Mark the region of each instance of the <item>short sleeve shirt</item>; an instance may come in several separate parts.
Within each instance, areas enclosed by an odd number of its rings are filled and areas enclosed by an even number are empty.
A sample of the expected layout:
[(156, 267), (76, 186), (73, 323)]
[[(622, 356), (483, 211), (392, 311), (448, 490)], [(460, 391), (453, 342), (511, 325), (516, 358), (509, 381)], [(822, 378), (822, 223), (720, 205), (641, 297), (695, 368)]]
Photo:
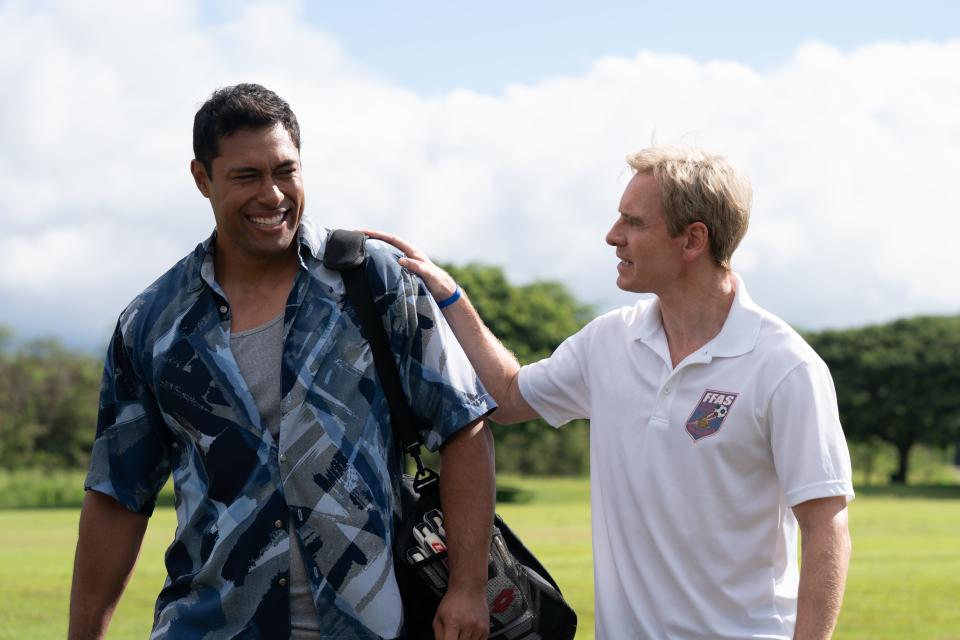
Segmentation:
[[(289, 636), (289, 544), (300, 544), (323, 632), (337, 638), (393, 638), (402, 634), (402, 607), (393, 571), (392, 538), (399, 507), (398, 483), (402, 468), (401, 452), (390, 427), (387, 403), (376, 376), (370, 346), (360, 333), (358, 318), (345, 300), (341, 277), (321, 264), (327, 232), (304, 218), (299, 233), (301, 266), (285, 307), (281, 389), (281, 428), (277, 439), (266, 428), (230, 350), (230, 306), (213, 275), (214, 234), (135, 299), (122, 314), (109, 347), (102, 385), (99, 420), (86, 487), (111, 496), (129, 509), (149, 516), (167, 476), (173, 475), (179, 528), (165, 558), (168, 577), (156, 603), (153, 638), (276, 638)], [(398, 266), (398, 253), (383, 243), (368, 241), (367, 275), (386, 328), (408, 401), (425, 426), (420, 433), (427, 448), (438, 449), (452, 434), (495, 408), (421, 281)], [(292, 519), (295, 539), (287, 532)]]
[(602, 315), (562, 344), (549, 358), (521, 369), (519, 381), (522, 397), (554, 426), (579, 417), (591, 420), (591, 483), (597, 638), (792, 638), (798, 581), (797, 524), (790, 507), (814, 498), (853, 495), (849, 456), (840, 423), (832, 380), (824, 362), (787, 324), (754, 304), (738, 276), (735, 300), (719, 335), (673, 367), (656, 298)]

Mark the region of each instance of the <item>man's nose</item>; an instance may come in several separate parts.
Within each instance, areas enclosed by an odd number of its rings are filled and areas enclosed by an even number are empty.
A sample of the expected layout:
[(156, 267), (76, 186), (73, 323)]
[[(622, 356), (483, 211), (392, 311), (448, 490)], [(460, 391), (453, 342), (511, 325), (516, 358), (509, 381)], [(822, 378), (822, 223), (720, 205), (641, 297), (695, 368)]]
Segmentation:
[(271, 177), (264, 180), (258, 194), (258, 199), (262, 205), (273, 207), (278, 206), (283, 201), (284, 196), (278, 185)]
[(615, 223), (611, 228), (606, 235), (605, 239), (607, 244), (613, 246), (620, 246), (624, 243), (623, 239), (623, 235), (618, 229), (618, 225)]

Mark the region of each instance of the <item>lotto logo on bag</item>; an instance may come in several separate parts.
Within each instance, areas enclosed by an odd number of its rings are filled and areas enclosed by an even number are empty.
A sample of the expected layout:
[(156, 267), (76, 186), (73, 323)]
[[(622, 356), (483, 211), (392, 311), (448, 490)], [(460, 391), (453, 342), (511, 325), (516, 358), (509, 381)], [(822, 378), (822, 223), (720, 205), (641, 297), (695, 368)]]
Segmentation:
[(718, 432), (737, 398), (738, 394), (724, 391), (708, 390), (704, 392), (698, 405), (687, 420), (686, 430), (695, 441), (705, 437), (713, 435)]

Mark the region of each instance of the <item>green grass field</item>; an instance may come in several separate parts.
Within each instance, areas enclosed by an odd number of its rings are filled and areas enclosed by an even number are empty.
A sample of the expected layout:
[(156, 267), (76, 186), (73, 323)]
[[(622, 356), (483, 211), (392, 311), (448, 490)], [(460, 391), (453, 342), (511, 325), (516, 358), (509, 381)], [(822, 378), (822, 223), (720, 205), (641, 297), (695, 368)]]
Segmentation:
[[(960, 487), (862, 489), (850, 508), (854, 553), (845, 601), (836, 639), (960, 640)], [(0, 510), (0, 639), (59, 639), (64, 637), (78, 512), (74, 509)], [(553, 573), (581, 618), (580, 638), (593, 638), (593, 617), (588, 485), (586, 479), (536, 479), (500, 478), (500, 483), (519, 490), (521, 501), (500, 506), (499, 511)], [(164, 579), (162, 555), (176, 525), (172, 508), (160, 508), (150, 523), (139, 566), (114, 619), (108, 638), (145, 638), (149, 631), (154, 598)]]

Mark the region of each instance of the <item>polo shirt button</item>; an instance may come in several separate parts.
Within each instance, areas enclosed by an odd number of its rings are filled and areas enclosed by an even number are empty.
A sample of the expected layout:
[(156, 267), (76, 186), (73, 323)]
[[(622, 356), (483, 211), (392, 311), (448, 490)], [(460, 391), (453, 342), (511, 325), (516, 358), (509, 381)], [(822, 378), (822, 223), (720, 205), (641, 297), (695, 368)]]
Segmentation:
[(287, 458), (285, 454), (280, 454), (279, 459), (282, 462), (286, 462), (287, 460)]
[(670, 393), (670, 389), (669, 387), (665, 387), (664, 390), (664, 394), (668, 394)]
[(286, 586), (287, 582), (287, 579), (285, 578), (280, 578), (278, 582), (280, 586)]
[(227, 306), (225, 305), (221, 305), (219, 308), (219, 312), (222, 314), (226, 314), (228, 311), (229, 310)]
[(276, 528), (282, 528), (283, 524), (281, 520), (276, 520), (275, 523), (274, 522)]

